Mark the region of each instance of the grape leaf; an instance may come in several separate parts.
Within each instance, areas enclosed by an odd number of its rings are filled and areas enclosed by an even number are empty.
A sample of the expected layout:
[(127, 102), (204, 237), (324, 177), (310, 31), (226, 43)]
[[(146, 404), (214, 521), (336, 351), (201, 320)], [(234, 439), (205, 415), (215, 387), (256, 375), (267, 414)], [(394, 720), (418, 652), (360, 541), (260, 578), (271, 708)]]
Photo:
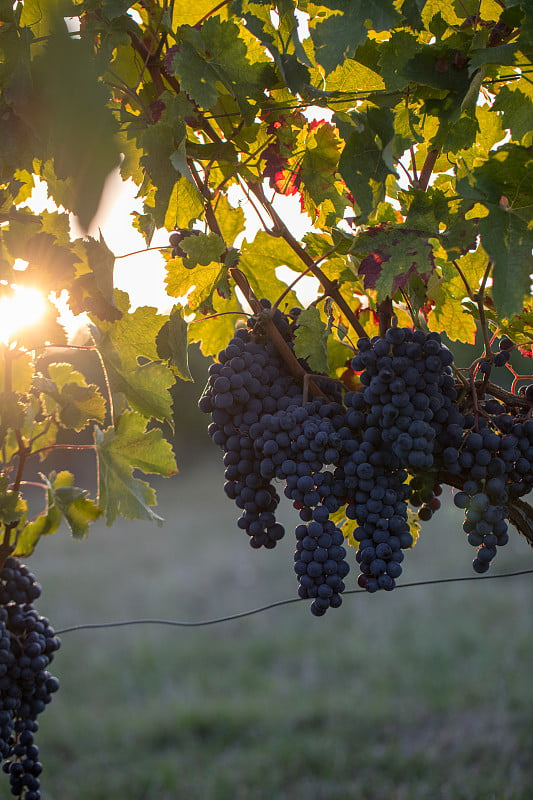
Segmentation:
[(34, 100), (36, 108), (32, 124), (41, 126), (43, 138), (47, 138), (50, 155), (54, 158), (54, 169), (58, 178), (69, 181), (71, 188), (71, 201), (69, 207), (78, 217), (82, 226), (87, 229), (97, 210), (107, 175), (119, 164), (119, 151), (114, 137), (118, 126), (106, 104), (107, 92), (97, 73), (96, 64), (90, 44), (82, 39), (73, 39), (64, 27), (49, 37), (42, 50), (34, 59), (32, 72), (35, 87)]
[(379, 300), (393, 296), (399, 288), (404, 288), (412, 275), (418, 275), (426, 284), (435, 267), (432, 246), (426, 235), (418, 231), (383, 224), (369, 229), (354, 240), (353, 251), (360, 254), (366, 249), (371, 251), (360, 261), (358, 273), (364, 276), (364, 285), (366, 289), (375, 289)]
[(115, 306), (113, 279), (113, 274), (115, 262), (115, 257), (111, 250), (107, 246), (101, 233), (98, 240), (92, 237), (86, 237), (81, 244), (81, 246), (85, 252), (86, 260), (89, 269), (94, 276), (96, 287), (108, 305)]
[(219, 312), (221, 316), (216, 316), (211, 319), (204, 319), (198, 314), (189, 327), (190, 340), (194, 342), (198, 341), (204, 356), (216, 356), (227, 344), (229, 340), (233, 335), (237, 322), (243, 323), (247, 316), (243, 311), (234, 293), (230, 299), (221, 298), (216, 292), (213, 297), (213, 314)]
[(163, 227), (172, 193), (179, 175), (172, 160), (178, 146), (185, 136), (186, 128), (183, 120), (178, 120), (175, 127), (163, 121), (147, 127), (142, 136), (141, 143), (144, 153), (141, 159), (141, 164), (146, 170), (155, 188), (153, 212), (156, 227)]
[[(181, 176), (173, 185), (166, 208), (163, 208), (164, 216), (164, 226), (167, 230), (188, 228), (192, 225), (193, 221), (202, 216), (204, 208), (202, 199), (200, 193), (197, 188), (190, 183), (185, 176)], [(146, 209), (151, 207), (145, 204)]]
[(127, 519), (137, 519), (154, 521), (161, 525), (164, 520), (151, 509), (156, 504), (156, 494), (153, 488), (146, 482), (133, 477), (133, 469), (138, 469), (147, 474), (157, 474), (167, 477), (176, 473), (177, 469), (170, 444), (164, 440), (161, 431), (157, 429), (146, 430), (146, 419), (136, 412), (125, 412), (119, 417), (114, 426), (104, 431), (95, 426), (95, 442), (98, 454), (99, 474), (99, 506), (105, 515), (107, 524), (112, 525), (119, 515)]
[(225, 90), (237, 101), (246, 121), (251, 122), (254, 116), (254, 106), (250, 101), (264, 97), (265, 88), (272, 82), (271, 67), (266, 58), (249, 61), (246, 43), (239, 33), (239, 26), (229, 20), (223, 21), (218, 17), (210, 17), (202, 26), (201, 31), (190, 27), (183, 27), (178, 31), (179, 45), (172, 58), (172, 69), (184, 91), (201, 106), (206, 109), (212, 108), (217, 101), (220, 91)]
[(377, 204), (385, 199), (387, 175), (396, 175), (392, 160), (392, 143), (394, 135), (393, 116), (389, 109), (370, 108), (365, 115), (358, 112), (350, 114), (336, 114), (332, 120), (338, 124), (341, 137), (345, 139), (346, 143), (339, 161), (338, 169), (343, 179), (353, 195), (360, 212), (359, 221), (366, 221)]
[(52, 473), (45, 481), (49, 488), (49, 507), (53, 503), (60, 512), (72, 534), (76, 538), (84, 538), (87, 534), (89, 525), (101, 516), (103, 512), (94, 502), (88, 498), (88, 491), (74, 485), (74, 476), (70, 472), (62, 471), (58, 473)]
[(319, 311), (315, 306), (311, 306), (307, 309), (302, 311), (298, 317), (298, 325), (295, 332), (294, 341), (295, 353), (297, 357), (306, 359), (312, 371), (318, 373), (329, 373), (327, 340), (328, 334), (326, 325), (322, 319)]
[(215, 210), (218, 223), (223, 236), (224, 242), (229, 246), (233, 245), (237, 236), (245, 229), (245, 216), (241, 207), (233, 207), (229, 202), (226, 196), (220, 195), (217, 201)]
[(131, 406), (142, 414), (162, 420), (171, 420), (172, 416), (170, 388), (175, 381), (170, 369), (161, 363), (157, 352), (156, 341), (157, 334), (168, 317), (159, 315), (154, 307), (141, 307), (130, 313), (127, 295), (116, 291), (117, 305), (122, 312), (122, 317), (114, 323), (100, 322), (97, 327), (100, 337), (97, 342), (97, 347), (104, 361), (113, 394), (123, 392)]
[(205, 307), (209, 308), (212, 304), (212, 297), (217, 285), (225, 280), (227, 273), (227, 267), (218, 261), (212, 262), (204, 266), (198, 267), (193, 270), (189, 270), (184, 267), (183, 259), (175, 258), (166, 264), (167, 274), (165, 281), (168, 294), (175, 297), (182, 298), (186, 297), (188, 308), (192, 311)]
[(494, 262), (493, 281), (493, 298), (501, 315), (508, 318), (522, 309), (525, 298), (531, 295), (531, 281), (530, 276), (533, 272), (532, 250), (533, 246), (533, 231), (529, 229), (524, 221), (507, 208), (492, 208), (489, 215), (479, 220), (479, 227), (482, 244)]
[[(242, 247), (239, 267), (246, 276), (257, 298), (269, 298), (276, 299), (287, 290), (287, 285), (277, 277), (275, 271), (278, 267), (286, 266), (301, 273), (306, 266), (281, 238), (272, 237), (260, 230), (251, 243), (245, 241)], [(288, 291), (285, 297), (285, 302), (297, 306), (297, 298), (293, 291)]]
[[(401, 16), (391, 3), (380, 0), (328, 0), (320, 4), (322, 15), (312, 22), (310, 33), (315, 46), (316, 59), (329, 73), (349, 57), (353, 57), (357, 47), (366, 40), (369, 28), (375, 31), (387, 31), (401, 20)], [(338, 12), (323, 19), (323, 6)]]
[(349, 58), (342, 63), (338, 65), (336, 69), (327, 76), (326, 85), (327, 91), (334, 92), (341, 92), (352, 94), (355, 92), (367, 92), (385, 89), (385, 83), (383, 78), (379, 73), (365, 65), (353, 59)]
[(183, 317), (183, 310), (178, 306), (174, 306), (169, 316), (169, 319), (164, 324), (158, 334), (156, 340), (157, 350), (160, 358), (165, 359), (176, 375), (183, 380), (188, 381), (192, 381), (193, 379), (189, 369), (188, 360), (188, 326)]
[(46, 511), (38, 516), (33, 520), (23, 526), (18, 534), (17, 540), (13, 555), (17, 557), (27, 557), (32, 554), (41, 536), (46, 535), (50, 535), (56, 532), (61, 524), (62, 516), (60, 511), (55, 504), (50, 504)]
[(172, 5), (172, 29), (174, 30), (180, 26), (185, 25), (195, 26), (207, 14), (213, 10), (215, 3), (211, 0), (195, 0), (194, 5), (188, 0), (176, 0)]
[(10, 482), (5, 474), (0, 473), (0, 520), (3, 525), (8, 525), (18, 521), (24, 513), (27, 507), (25, 502), (17, 491), (9, 489)]
[[(322, 121), (311, 125), (305, 139), (305, 148), (301, 163), (300, 177), (302, 182), (304, 198), (308, 195), (313, 200), (312, 213), (328, 198), (334, 202), (340, 197), (336, 187), (338, 165), (341, 147), (341, 142), (335, 130), (334, 126)], [(346, 205), (346, 201), (341, 201), (343, 210)], [(342, 211), (339, 207), (339, 216)]]
[(380, 72), (382, 79), (385, 83), (388, 91), (401, 90), (408, 85), (409, 79), (404, 72), (405, 65), (414, 57), (420, 46), (418, 39), (410, 32), (403, 29), (392, 32), (389, 40), (380, 44), (380, 54), (379, 58)]
[(47, 414), (53, 414), (57, 409), (59, 420), (63, 426), (78, 431), (83, 430), (91, 420), (103, 423), (106, 411), (105, 402), (96, 385), (92, 384), (88, 386), (82, 374), (75, 370), (67, 363), (52, 363), (47, 367), (51, 385), (40, 386), (38, 381), (35, 381), (36, 388), (41, 390), (45, 396), (45, 403)]
[(529, 141), (523, 141), (523, 145), (531, 144), (531, 119), (533, 119), (533, 100), (517, 87), (513, 87), (505, 84), (499, 91), (491, 110), (493, 112), (501, 112), (503, 117), (503, 125), (510, 130), (514, 139), (520, 142), (527, 136)]
[(186, 236), (180, 243), (180, 248), (187, 254), (183, 261), (185, 267), (190, 269), (198, 265), (207, 266), (213, 262), (220, 261), (225, 248), (225, 242), (215, 233), (204, 234), (199, 232), (196, 236)]
[(10, 352), (6, 349), (2, 358), (0, 356), (0, 392), (12, 391), (24, 394), (30, 391), (31, 386), (34, 373), (34, 363), (31, 353), (27, 353), (19, 351)]
[(457, 184), (459, 194), (468, 199), (479, 202), (488, 209), (488, 214), (480, 218), (478, 225), (482, 245), (494, 263), (493, 280), (493, 297), (501, 315), (508, 318), (522, 309), (524, 298), (530, 294), (530, 275), (533, 271), (533, 260), (531, 254), (533, 243), (533, 232), (530, 228), (530, 217), (529, 210), (533, 202), (533, 160), (530, 149), (509, 143), (490, 153), (489, 158), (471, 170), (461, 172)]
[(466, 293), (464, 284), (456, 271), (451, 265), (444, 265), (441, 277), (434, 276), (429, 283), (427, 293), (428, 299), (434, 301), (435, 307), (430, 310), (427, 319), (429, 329), (440, 333), (444, 332), (451, 340), (467, 342), (471, 344), (475, 342), (477, 329), (476, 322), (463, 303)]

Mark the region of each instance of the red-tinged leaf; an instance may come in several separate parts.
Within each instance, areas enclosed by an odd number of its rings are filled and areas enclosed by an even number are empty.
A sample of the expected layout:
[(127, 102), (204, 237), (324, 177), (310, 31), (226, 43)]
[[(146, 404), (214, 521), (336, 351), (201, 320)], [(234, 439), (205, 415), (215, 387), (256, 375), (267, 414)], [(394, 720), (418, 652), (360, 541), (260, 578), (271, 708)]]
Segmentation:
[(359, 274), (363, 276), (365, 289), (372, 289), (378, 291), (378, 299), (394, 295), (398, 289), (404, 289), (412, 275), (418, 275), (426, 285), (435, 268), (435, 264), (432, 246), (426, 234), (404, 228), (397, 228), (384, 224), (370, 229), (357, 239), (354, 248), (360, 254), (366, 246), (373, 248), (359, 263)]

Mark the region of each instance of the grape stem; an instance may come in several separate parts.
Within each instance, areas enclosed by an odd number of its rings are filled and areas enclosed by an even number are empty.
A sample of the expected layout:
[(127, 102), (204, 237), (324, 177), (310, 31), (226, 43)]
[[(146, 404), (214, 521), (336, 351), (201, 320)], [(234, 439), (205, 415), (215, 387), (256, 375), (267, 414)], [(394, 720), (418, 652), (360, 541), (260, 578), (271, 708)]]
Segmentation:
[(391, 321), (393, 313), (392, 299), (386, 296), (385, 300), (378, 304), (377, 312), (379, 323), (379, 328), (380, 336), (384, 337), (386, 332), (391, 325)]

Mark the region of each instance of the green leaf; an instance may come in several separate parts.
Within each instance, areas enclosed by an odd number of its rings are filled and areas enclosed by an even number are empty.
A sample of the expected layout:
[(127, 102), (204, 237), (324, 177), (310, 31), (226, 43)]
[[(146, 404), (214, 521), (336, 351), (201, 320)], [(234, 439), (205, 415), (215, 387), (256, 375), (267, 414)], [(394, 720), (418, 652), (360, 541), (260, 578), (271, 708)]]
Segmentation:
[[(467, 296), (464, 284), (456, 269), (450, 265), (445, 264), (440, 275), (434, 275), (430, 280), (427, 292), (428, 299), (434, 301), (435, 305), (428, 314), (428, 325), (430, 330), (446, 334), (451, 340), (467, 342), (473, 344), (475, 341), (477, 329), (476, 321), (463, 302)], [(473, 291), (477, 290), (479, 281), (475, 281), (472, 272), (472, 264), (486, 266), (487, 258), (480, 247), (476, 255), (469, 255), (457, 261), (461, 269), (469, 273), (470, 284)]]
[(108, 94), (97, 73), (95, 59), (89, 43), (82, 39), (73, 39), (64, 27), (51, 36), (33, 62), (33, 74), (38, 114), (34, 123), (42, 128), (43, 137), (48, 137), (48, 151), (54, 160), (55, 175), (62, 180), (68, 180), (71, 190), (69, 209), (77, 215), (82, 226), (87, 229), (97, 210), (107, 176), (119, 163), (119, 153), (115, 135), (118, 127), (107, 104)]
[(229, 202), (226, 196), (220, 195), (216, 204), (216, 218), (223, 236), (224, 241), (227, 246), (232, 246), (236, 238), (245, 228), (245, 216), (241, 207), (233, 207)]
[(213, 297), (213, 314), (219, 312), (220, 316), (204, 319), (198, 314), (189, 327), (189, 337), (191, 342), (200, 342), (201, 350), (205, 356), (216, 356), (227, 344), (229, 340), (233, 335), (237, 323), (244, 324), (247, 316), (243, 311), (234, 292), (228, 300), (215, 293)]
[(174, 382), (172, 371), (160, 361), (156, 345), (156, 338), (159, 331), (168, 318), (164, 315), (159, 315), (154, 307), (141, 307), (129, 314), (127, 296), (117, 291), (117, 304), (123, 312), (122, 318), (113, 323), (98, 323), (98, 329), (102, 337), (97, 341), (97, 347), (104, 361), (113, 394), (121, 392), (125, 395), (132, 408), (148, 417), (152, 416), (161, 420), (172, 420), (172, 414), (170, 389)]
[(224, 264), (216, 261), (192, 270), (185, 268), (183, 259), (176, 258), (167, 263), (167, 277), (165, 281), (168, 294), (175, 297), (187, 298), (187, 305), (192, 312), (205, 306), (210, 307), (213, 294), (218, 284), (226, 279), (227, 269)]
[[(282, 266), (286, 266), (300, 273), (307, 267), (282, 238), (270, 236), (263, 231), (259, 231), (252, 242), (244, 242), (241, 249), (241, 258), (238, 266), (246, 276), (257, 298), (269, 298), (274, 301), (288, 288), (276, 275), (275, 270)], [(296, 305), (298, 300), (291, 290), (286, 296), (285, 302)]]
[[(306, 210), (311, 212), (312, 219), (316, 215), (315, 210), (328, 198), (334, 203), (339, 199), (339, 217), (346, 206), (346, 201), (341, 198), (336, 187), (338, 179), (337, 172), (341, 147), (341, 142), (335, 130), (334, 126), (326, 122), (321, 122), (309, 130), (305, 138), (305, 148), (301, 163), (300, 176), (302, 184), (300, 190), (303, 195)], [(312, 202), (311, 209), (307, 208), (309, 198)]]
[(88, 491), (74, 485), (74, 477), (70, 472), (62, 471), (56, 474), (52, 472), (47, 483), (49, 487), (49, 497), (55, 506), (59, 510), (72, 534), (76, 538), (82, 538), (86, 536), (90, 524), (103, 515), (102, 511), (95, 502), (88, 498)]
[(471, 73), (480, 67), (485, 64), (495, 64), (512, 66), (516, 63), (517, 55), (520, 47), (518, 43), (509, 43), (493, 47), (489, 47), (471, 51), (469, 62), (469, 69)]
[(430, 23), (434, 22), (434, 17), (439, 17), (443, 22), (447, 22), (451, 25), (459, 25), (468, 14), (455, 2), (450, 3), (449, 0), (427, 0), (421, 12), (422, 20), (426, 28), (430, 29)]
[(5, 526), (17, 522), (23, 515), (27, 507), (25, 502), (18, 492), (9, 489), (9, 480), (5, 474), (0, 473), (0, 521)]
[(530, 227), (530, 209), (533, 202), (533, 157), (530, 149), (511, 144), (507, 144), (492, 152), (485, 162), (469, 171), (461, 170), (457, 185), (458, 193), (468, 199), (482, 203), (489, 211), (488, 215), (482, 217), (478, 222), (481, 244), (494, 263), (493, 280), (493, 298), (501, 315), (508, 318), (522, 309), (524, 297), (530, 294), (530, 275), (533, 271), (533, 262), (531, 251), (533, 244), (533, 232)]
[(192, 381), (193, 379), (189, 369), (188, 360), (188, 326), (183, 317), (183, 310), (175, 305), (170, 314), (168, 321), (164, 323), (156, 338), (156, 343), (159, 356), (168, 362), (176, 375), (183, 380), (188, 381)]
[(510, 209), (493, 207), (488, 216), (479, 220), (480, 237), (484, 248), (494, 262), (493, 279), (493, 298), (499, 312), (503, 317), (508, 318), (522, 310), (525, 299), (531, 295), (531, 281), (530, 276), (533, 272), (533, 230), (528, 229), (527, 224)]
[[(41, 477), (48, 488), (46, 494), (47, 502), (46, 509), (34, 519), (29, 522), (23, 521), (20, 527), (16, 532), (16, 544), (14, 555), (20, 557), (26, 557), (32, 554), (41, 536), (53, 534), (58, 530), (62, 520), (62, 512), (55, 502), (53, 494), (56, 477), (56, 473), (51, 473), (48, 480), (43, 474)], [(59, 475), (59, 486), (63, 481), (73, 480), (72, 473), (62, 471)]]
[(468, 90), (470, 79), (468, 69), (468, 62), (466, 58), (457, 65), (456, 51), (447, 47), (438, 47), (434, 45), (426, 45), (421, 47), (410, 60), (403, 65), (403, 74), (411, 81), (443, 91), (447, 91), (458, 98), (462, 99)]
[(504, 126), (510, 130), (513, 138), (521, 143), (525, 136), (529, 137), (527, 142), (522, 142), (525, 144), (531, 144), (531, 121), (533, 118), (533, 103), (532, 99), (519, 89), (506, 85), (501, 88), (492, 107), (492, 112), (501, 112)]
[(248, 123), (254, 119), (254, 107), (250, 101), (263, 99), (266, 88), (272, 83), (271, 66), (265, 56), (255, 51), (251, 60), (248, 55), (247, 45), (240, 33), (239, 26), (229, 20), (224, 21), (217, 17), (210, 17), (202, 26), (201, 31), (188, 27), (182, 27), (179, 31), (179, 50), (173, 55), (172, 66), (173, 72), (179, 80), (181, 87), (197, 104), (205, 109), (211, 109), (216, 103), (220, 92), (229, 93), (237, 102)]
[(211, 0), (195, 0), (194, 5), (188, 0), (175, 0), (172, 5), (172, 29), (175, 30), (180, 26), (184, 25), (195, 26), (206, 15), (211, 12), (216, 4)]
[(23, 526), (18, 534), (18, 537), (13, 555), (17, 557), (28, 557), (33, 553), (40, 538), (44, 535), (50, 535), (56, 532), (61, 524), (62, 516), (60, 511), (53, 503), (46, 511), (33, 520)]
[(189, 269), (198, 265), (207, 266), (216, 261), (220, 262), (223, 253), (225, 249), (225, 242), (215, 233), (208, 234), (200, 233), (195, 236), (187, 236), (180, 242), (180, 247), (186, 254), (187, 258), (184, 258), (184, 265)]
[(328, 336), (327, 326), (321, 318), (319, 310), (315, 306), (311, 306), (307, 309), (302, 311), (298, 318), (298, 325), (295, 332), (294, 343), (295, 353), (298, 358), (306, 359), (312, 371), (318, 373), (329, 373), (327, 340)]
[(352, 58), (358, 46), (366, 40), (369, 29), (380, 32), (388, 30), (400, 22), (401, 16), (388, 0), (328, 0), (320, 5), (323, 17), (323, 5), (332, 10), (333, 14), (324, 19), (313, 20), (310, 31), (315, 47), (316, 59), (325, 69), (329, 73), (347, 58)]
[(48, 371), (52, 384), (48, 387), (36, 385), (49, 399), (46, 405), (48, 413), (52, 414), (57, 408), (60, 422), (63, 426), (80, 432), (92, 421), (103, 422), (106, 414), (106, 408), (104, 399), (101, 395), (97, 386), (93, 384), (87, 385), (83, 376), (68, 363), (53, 363), (48, 366)]
[(386, 180), (388, 175), (397, 175), (392, 163), (392, 145), (394, 134), (392, 113), (387, 109), (369, 108), (366, 114), (355, 112), (350, 115), (335, 115), (333, 122), (337, 121), (341, 137), (345, 139), (346, 143), (339, 162), (339, 172), (353, 195), (360, 212), (359, 221), (364, 222), (369, 218), (373, 210), (386, 196)]
[(375, 228), (371, 228), (356, 239), (353, 246), (354, 252), (361, 254), (366, 248), (369, 254), (362, 259), (359, 265), (359, 274), (364, 276), (365, 289), (376, 289), (378, 301), (393, 296), (399, 288), (404, 288), (411, 277), (417, 274), (426, 284), (435, 267), (432, 246), (426, 235), (418, 231), (405, 228), (394, 228), (385, 224)]
[(380, 73), (388, 91), (402, 90), (408, 85), (409, 79), (404, 70), (405, 66), (414, 56), (421, 46), (419, 40), (410, 32), (402, 29), (392, 32), (390, 39), (380, 44)]
[(176, 473), (177, 469), (170, 444), (164, 439), (159, 429), (146, 430), (146, 420), (137, 412), (126, 412), (117, 419), (115, 426), (104, 431), (96, 427), (95, 440), (98, 454), (99, 472), (99, 506), (105, 514), (107, 524), (111, 525), (119, 515), (127, 519), (138, 519), (152, 521), (162, 524), (164, 520), (151, 509), (156, 503), (156, 493), (148, 483), (133, 477), (133, 469), (138, 469), (147, 474), (157, 474), (167, 477)]
[(179, 175), (171, 159), (176, 151), (177, 145), (183, 138), (185, 134), (185, 124), (182, 120), (179, 127), (176, 131), (168, 124), (161, 122), (147, 127), (142, 136), (141, 143), (144, 153), (141, 159), (141, 163), (146, 169), (155, 188), (154, 206), (153, 213), (157, 227), (163, 227), (171, 197)]
[(85, 251), (88, 266), (95, 278), (95, 284), (107, 304), (115, 307), (113, 276), (115, 261), (115, 257), (112, 251), (107, 246), (101, 233), (98, 241), (91, 236), (83, 240), (82, 246)]
[(341, 92), (351, 94), (355, 92), (367, 92), (385, 89), (385, 83), (383, 77), (374, 70), (363, 64), (355, 60), (348, 58), (327, 76), (326, 89), (331, 92)]
[(202, 216), (204, 209), (203, 201), (198, 189), (189, 182), (186, 177), (182, 176), (173, 184), (168, 200), (164, 201), (160, 198), (158, 202), (160, 207), (154, 214), (156, 220), (160, 220), (160, 213), (163, 217), (163, 224), (158, 222), (159, 227), (163, 226), (168, 230), (189, 228), (196, 219)]
[(26, 353), (18, 350), (10, 351), (5, 349), (2, 357), (0, 353), (0, 392), (12, 391), (24, 394), (30, 392), (34, 371), (34, 363), (31, 353)]

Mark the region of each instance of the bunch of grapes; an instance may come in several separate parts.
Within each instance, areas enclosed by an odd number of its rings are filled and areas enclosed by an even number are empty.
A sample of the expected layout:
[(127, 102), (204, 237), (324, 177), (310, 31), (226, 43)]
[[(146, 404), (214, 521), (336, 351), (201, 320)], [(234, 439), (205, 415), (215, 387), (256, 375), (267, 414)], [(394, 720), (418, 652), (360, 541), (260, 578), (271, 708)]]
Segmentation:
[[(201, 410), (211, 414), (210, 435), (223, 450), (226, 473), (225, 493), (244, 511), (237, 524), (249, 534), (251, 546), (272, 548), (285, 532), (274, 516), (280, 499), (276, 487), (283, 483), (284, 493), (298, 511), (302, 523), (296, 527), (295, 571), (298, 577), (300, 597), (312, 599), (311, 612), (319, 617), (330, 607), (339, 607), (348, 567), (340, 523), (342, 516), (357, 523), (352, 537), (358, 542), (359, 585), (369, 592), (393, 589), (402, 571), (403, 552), (414, 544), (408, 517), (409, 504), (418, 509), (418, 520), (427, 521), (440, 506), (443, 479), (462, 487), (454, 502), (466, 511), (463, 528), (477, 551), (472, 567), (479, 573), (486, 571), (498, 547), (507, 543), (508, 502), (529, 492), (532, 486), (533, 420), (515, 408), (512, 414), (494, 398), (481, 399), (481, 412), (468, 414), (460, 408), (452, 367), (453, 357), (437, 334), (393, 326), (382, 336), (359, 339), (351, 367), (359, 376), (361, 388), (341, 395), (337, 386), (313, 376), (323, 395), (309, 400), (266, 335), (260, 316), (251, 318), (247, 328), (238, 331), (210, 369), (209, 381), (199, 404)], [(277, 308), (270, 317), (290, 347), (299, 316), (295, 308), (285, 317)], [(503, 339), (498, 352), (508, 355), (509, 347)], [(495, 355), (490, 364), (497, 366), (506, 359)], [(266, 311), (271, 305), (261, 301)]]
[(59, 682), (47, 669), (60, 645), (60, 641), (46, 618), (39, 615), (32, 603), (40, 596), (41, 588), (30, 571), (15, 558), (9, 557), (0, 571), (0, 758), (3, 762), (3, 771), (9, 775), (11, 795), (28, 800), (40, 800), (40, 776), (42, 768), (39, 758), (39, 751), (33, 739), (38, 728), (37, 718), (46, 707), (59, 687)]

